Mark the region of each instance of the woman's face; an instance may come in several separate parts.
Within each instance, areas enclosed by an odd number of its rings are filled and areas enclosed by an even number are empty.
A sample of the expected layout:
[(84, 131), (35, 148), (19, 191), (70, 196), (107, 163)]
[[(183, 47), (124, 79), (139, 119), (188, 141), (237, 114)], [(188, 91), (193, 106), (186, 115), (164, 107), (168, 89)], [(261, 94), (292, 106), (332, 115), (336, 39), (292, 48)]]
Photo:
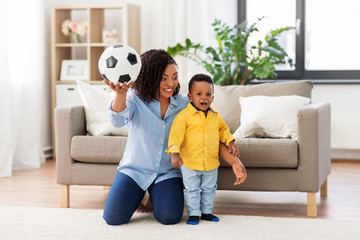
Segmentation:
[(157, 100), (164, 99), (168, 99), (172, 96), (175, 89), (178, 85), (179, 84), (178, 75), (178, 68), (176, 64), (168, 64), (163, 74), (162, 75), (162, 79), (160, 82), (159, 95), (157, 99)]

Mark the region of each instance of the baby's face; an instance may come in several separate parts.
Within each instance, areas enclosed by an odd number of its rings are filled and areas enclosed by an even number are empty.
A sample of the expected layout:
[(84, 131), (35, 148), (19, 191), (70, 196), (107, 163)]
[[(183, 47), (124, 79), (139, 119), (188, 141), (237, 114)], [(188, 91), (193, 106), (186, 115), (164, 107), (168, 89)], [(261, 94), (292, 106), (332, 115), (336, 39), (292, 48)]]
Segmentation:
[(188, 95), (190, 102), (192, 102), (194, 106), (202, 111), (204, 111), (208, 109), (213, 101), (214, 97), (213, 90), (213, 88), (211, 84), (205, 81), (200, 81), (202, 82), (194, 82), (191, 89), (190, 93)]

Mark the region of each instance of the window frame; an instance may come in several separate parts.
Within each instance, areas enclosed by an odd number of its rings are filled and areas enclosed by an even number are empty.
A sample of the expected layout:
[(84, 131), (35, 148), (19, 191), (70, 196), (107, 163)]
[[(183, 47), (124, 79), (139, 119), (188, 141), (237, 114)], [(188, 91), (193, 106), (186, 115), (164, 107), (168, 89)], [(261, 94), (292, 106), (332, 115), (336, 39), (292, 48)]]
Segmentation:
[[(276, 71), (277, 77), (275, 80), (287, 79), (291, 79), (298, 80), (307, 79), (312, 80), (316, 83), (360, 83), (360, 70), (305, 70), (305, 28), (306, 24), (305, 13), (305, 8), (306, 0), (296, 0), (296, 19), (299, 19), (301, 24), (298, 30), (299, 34), (296, 34), (296, 54), (295, 61), (296, 63), (295, 70), (288, 70)], [(238, 0), (238, 24), (246, 20), (246, 0)], [(265, 79), (260, 81), (274, 80), (275, 79)]]

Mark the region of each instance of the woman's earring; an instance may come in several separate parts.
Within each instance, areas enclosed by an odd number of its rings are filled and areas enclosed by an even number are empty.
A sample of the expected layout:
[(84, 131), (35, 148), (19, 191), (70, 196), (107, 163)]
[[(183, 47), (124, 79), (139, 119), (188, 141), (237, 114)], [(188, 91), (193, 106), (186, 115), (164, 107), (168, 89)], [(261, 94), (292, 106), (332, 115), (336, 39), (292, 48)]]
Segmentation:
[(175, 94), (176, 92), (176, 94), (180, 92), (180, 82), (175, 89), (174, 92)]

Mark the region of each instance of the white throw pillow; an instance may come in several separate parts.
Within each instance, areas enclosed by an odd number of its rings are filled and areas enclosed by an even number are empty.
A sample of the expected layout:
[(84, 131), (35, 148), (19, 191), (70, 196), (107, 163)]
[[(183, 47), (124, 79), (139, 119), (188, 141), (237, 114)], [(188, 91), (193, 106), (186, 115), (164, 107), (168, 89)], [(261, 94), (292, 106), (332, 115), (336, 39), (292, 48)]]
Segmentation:
[(86, 126), (88, 133), (94, 136), (104, 136), (109, 135), (124, 136), (128, 136), (128, 130), (127, 126), (119, 128), (115, 128), (110, 122), (108, 108), (112, 99), (113, 99), (114, 95), (91, 85), (85, 82), (77, 80), (78, 85), (81, 98), (84, 106), (86, 118)]
[(288, 96), (260, 96), (240, 97), (239, 100), (241, 107), (241, 118), (240, 120), (241, 124), (234, 134), (235, 138), (254, 137), (290, 138), (297, 140), (298, 138), (298, 120), (297, 115), (299, 108), (310, 103), (310, 98), (303, 97), (295, 95), (290, 95)]

